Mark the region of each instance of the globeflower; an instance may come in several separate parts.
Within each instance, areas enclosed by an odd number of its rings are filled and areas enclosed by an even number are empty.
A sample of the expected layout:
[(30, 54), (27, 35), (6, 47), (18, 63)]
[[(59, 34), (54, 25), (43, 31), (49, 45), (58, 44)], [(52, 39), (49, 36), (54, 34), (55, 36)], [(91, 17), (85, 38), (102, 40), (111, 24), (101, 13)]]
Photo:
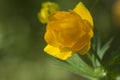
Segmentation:
[(42, 23), (47, 23), (48, 21), (49, 16), (52, 16), (50, 15), (59, 10), (59, 7), (56, 3), (52, 2), (44, 2), (43, 4), (42, 2), (42, 7), (39, 13), (38, 14), (38, 18), (41, 22)]
[(78, 53), (82, 54), (83, 55), (87, 53), (89, 51), (91, 43), (90, 41), (93, 36), (93, 21), (92, 17), (90, 13), (87, 9), (82, 2), (79, 2), (73, 10), (67, 11), (58, 11), (53, 14), (49, 17), (49, 20), (46, 28), (46, 32), (44, 37), (46, 42), (47, 42), (47, 46), (44, 49), (45, 52), (53, 56), (62, 60), (65, 60), (72, 56), (73, 54)]

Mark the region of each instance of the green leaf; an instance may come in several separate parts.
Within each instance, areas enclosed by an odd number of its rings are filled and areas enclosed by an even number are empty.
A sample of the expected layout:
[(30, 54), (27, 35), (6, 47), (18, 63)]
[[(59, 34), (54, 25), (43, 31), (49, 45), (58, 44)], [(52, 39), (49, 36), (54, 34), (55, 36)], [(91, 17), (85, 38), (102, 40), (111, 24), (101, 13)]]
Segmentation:
[(101, 49), (100, 44), (101, 44), (99, 40), (98, 42), (98, 46), (99, 44), (98, 48), (97, 53), (102, 60), (103, 56), (108, 49), (109, 49), (110, 45), (113, 40), (113, 38), (111, 38), (104, 46), (103, 45)]
[(68, 62), (68, 63), (72, 65), (79, 66), (77, 67), (82, 67), (87, 69), (93, 71), (93, 67), (92, 69), (87, 63), (86, 65), (85, 61), (83, 61), (81, 57), (78, 55), (76, 54), (74, 55), (66, 61)]
[(60, 61), (58, 61), (59, 65), (63, 68), (71, 72), (84, 77), (91, 80), (97, 80), (97, 78), (95, 78), (86, 74), (83, 70), (85, 69), (79, 69), (79, 68), (72, 65), (68, 63)]
[(81, 57), (76, 54), (74, 55), (67, 60), (65, 61), (58, 60), (57, 63), (58, 61), (59, 65), (68, 70), (72, 72), (82, 76), (91, 80), (97, 80), (103, 76), (103, 72), (101, 70), (103, 69), (97, 69), (99, 68), (94, 69), (87, 64), (86, 65), (85, 61), (83, 61)]
[[(101, 42), (99, 37), (95, 38), (97, 40), (95, 40), (93, 45), (95, 45), (93, 46), (97, 48), (92, 49), (95, 51), (90, 53), (92, 53), (97, 54), (100, 59), (102, 60), (104, 55), (106, 52), (110, 47), (110, 45), (113, 40), (113, 38), (111, 38), (107, 43), (106, 41), (106, 45), (105, 43), (101, 48)], [(94, 55), (93, 54), (91, 55), (93, 64), (94, 67), (101, 66), (101, 65)]]
[(107, 63), (106, 68), (108, 69), (110, 77), (113, 79), (111, 80), (116, 80), (114, 79), (118, 76), (120, 76), (120, 48), (117, 49), (117, 50), (111, 53), (112, 54), (113, 54), (110, 58), (108, 62)]
[(113, 52), (113, 54), (115, 54), (117, 55), (113, 56), (109, 62), (109, 65), (113, 66), (119, 64), (120, 64), (120, 49), (118, 49), (118, 50)]

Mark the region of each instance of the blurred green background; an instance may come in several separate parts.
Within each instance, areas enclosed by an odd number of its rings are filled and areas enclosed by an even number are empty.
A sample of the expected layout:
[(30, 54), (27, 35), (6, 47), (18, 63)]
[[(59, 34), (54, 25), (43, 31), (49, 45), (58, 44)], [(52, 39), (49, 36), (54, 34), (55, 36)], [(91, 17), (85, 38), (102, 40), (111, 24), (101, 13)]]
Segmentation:
[[(0, 80), (87, 80), (79, 76), (66, 71), (63, 69), (57, 66), (55, 61), (51, 59), (54, 58), (46, 54), (44, 54), (43, 49), (46, 44), (43, 37), (44, 36), (45, 28), (45, 24), (42, 24), (38, 19), (37, 14), (40, 10), (41, 6), (41, 3), (47, 1), (45, 0), (0, 0)], [(109, 49), (111, 50), (115, 50), (120, 44), (119, 39), (120, 41), (120, 27), (118, 26), (116, 27), (113, 22), (112, 17), (112, 11), (111, 11), (114, 0), (82, 0), (91, 12), (93, 16), (95, 26), (101, 38), (103, 44), (110, 39), (110, 37), (114, 36), (115, 38), (115, 43), (111, 43), (114, 45)], [(74, 6), (81, 0), (48, 0), (50, 1), (58, 3), (60, 6), (61, 10), (69, 10), (74, 8)], [(108, 58), (106, 62), (107, 63), (111, 57), (110, 56), (114, 56), (111, 54), (109, 54), (109, 57), (106, 54), (105, 58), (107, 57)], [(95, 5), (97, 1), (98, 1), (97, 5)], [(96, 6), (94, 8), (93, 4), (94, 5)], [(110, 52), (109, 50), (108, 53)]]

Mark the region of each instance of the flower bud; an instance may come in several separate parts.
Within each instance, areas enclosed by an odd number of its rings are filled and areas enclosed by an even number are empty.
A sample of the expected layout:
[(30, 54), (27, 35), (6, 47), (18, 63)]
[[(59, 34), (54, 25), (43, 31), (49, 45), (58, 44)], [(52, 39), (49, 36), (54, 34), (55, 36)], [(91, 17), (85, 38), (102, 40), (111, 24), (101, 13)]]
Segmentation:
[(49, 19), (49, 16), (53, 14), (54, 12), (58, 11), (59, 8), (57, 4), (53, 2), (46, 2), (42, 4), (42, 7), (39, 13), (38, 12), (38, 17), (41, 22), (43, 23), (47, 23)]

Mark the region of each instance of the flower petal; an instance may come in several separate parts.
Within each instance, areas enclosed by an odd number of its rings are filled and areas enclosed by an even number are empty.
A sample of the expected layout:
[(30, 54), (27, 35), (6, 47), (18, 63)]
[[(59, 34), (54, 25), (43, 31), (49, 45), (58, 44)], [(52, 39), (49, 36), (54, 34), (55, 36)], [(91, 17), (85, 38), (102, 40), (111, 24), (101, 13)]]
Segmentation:
[(87, 34), (83, 35), (73, 46), (72, 49), (76, 51), (75, 52), (80, 50), (84, 48), (85, 45), (86, 47), (86, 45), (89, 40), (89, 36)]
[(82, 17), (80, 18), (87, 20), (93, 27), (93, 20), (91, 15), (87, 8), (86, 8), (82, 2), (79, 2), (73, 10), (75, 12), (80, 16)]
[(90, 47), (90, 43), (91, 45), (90, 41), (87, 45), (86, 43), (86, 47), (85, 45), (80, 51), (79, 50), (80, 54), (84, 55), (85, 54), (89, 51)]
[(60, 43), (59, 44), (56, 38), (55, 34), (52, 29), (49, 25), (50, 24), (48, 24), (45, 35), (44, 37), (47, 43), (55, 47), (59, 47)]
[(72, 56), (72, 51), (62, 52), (61, 52), (59, 48), (51, 46), (52, 45), (47, 45), (44, 49), (44, 51), (53, 56), (62, 60), (65, 60), (71, 56)]

